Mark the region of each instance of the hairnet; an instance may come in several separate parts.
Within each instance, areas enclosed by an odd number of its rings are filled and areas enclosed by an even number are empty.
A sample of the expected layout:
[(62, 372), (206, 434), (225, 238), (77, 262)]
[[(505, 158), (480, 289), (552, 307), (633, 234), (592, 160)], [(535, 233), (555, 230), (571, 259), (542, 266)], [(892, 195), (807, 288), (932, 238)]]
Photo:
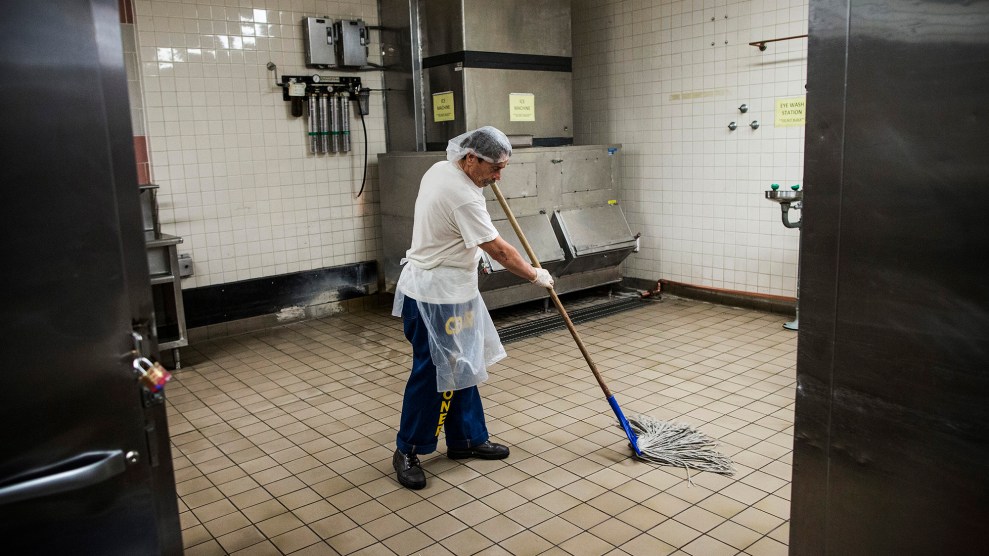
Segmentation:
[(464, 158), (467, 154), (471, 153), (488, 162), (496, 164), (506, 161), (512, 154), (512, 148), (509, 139), (503, 132), (492, 126), (486, 126), (464, 133), (450, 140), (447, 149), (447, 159), (452, 162)]

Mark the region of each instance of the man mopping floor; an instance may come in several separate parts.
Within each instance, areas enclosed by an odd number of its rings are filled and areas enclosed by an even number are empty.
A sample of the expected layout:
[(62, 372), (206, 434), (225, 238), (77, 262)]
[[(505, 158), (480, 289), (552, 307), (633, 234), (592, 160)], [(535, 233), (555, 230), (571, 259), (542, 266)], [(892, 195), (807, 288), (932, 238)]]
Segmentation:
[(506, 356), (494, 325), (479, 293), (477, 269), (482, 250), (514, 274), (547, 289), (555, 284), (548, 271), (531, 266), (496, 230), (487, 211), (483, 189), (499, 180), (501, 171), (507, 166), (513, 148), (503, 132), (488, 126), (461, 135), (448, 142), (447, 160), (436, 163), (423, 175), (415, 207), (412, 243), (403, 261), (404, 267), (397, 284), (393, 315), (402, 317), (405, 336), (413, 346), (413, 364), (406, 388), (393, 462), (398, 481), (409, 489), (424, 489), (427, 480), (417, 456), (435, 452), (440, 432), (446, 430), (447, 456), (453, 459), (475, 458), (500, 459), (508, 457), (510, 448), (490, 442), (477, 385), (487, 380), (486, 368)]

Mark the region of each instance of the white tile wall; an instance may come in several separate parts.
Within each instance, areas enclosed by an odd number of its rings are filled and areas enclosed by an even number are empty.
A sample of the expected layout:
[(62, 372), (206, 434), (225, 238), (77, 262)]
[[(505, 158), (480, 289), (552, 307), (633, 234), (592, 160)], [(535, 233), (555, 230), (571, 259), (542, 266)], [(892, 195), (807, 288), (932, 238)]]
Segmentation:
[[(803, 95), (806, 78), (806, 38), (772, 43), (764, 53), (747, 42), (807, 33), (807, 3), (799, 0), (704, 1), (573, 0), (574, 104), (576, 141), (580, 143), (624, 143), (623, 204), (633, 230), (643, 232), (642, 250), (626, 262), (626, 275), (652, 280), (662, 278), (693, 284), (761, 293), (795, 296), (799, 232), (782, 227), (778, 206), (762, 198), (770, 183), (802, 184), (804, 128), (773, 128), (774, 99)], [(185, 1), (137, 0), (137, 45), (153, 179), (158, 185), (163, 231), (185, 237), (180, 251), (193, 254), (197, 275), (182, 282), (185, 289), (375, 259), (379, 252), (380, 228), (376, 186), (376, 153), (385, 151), (381, 95), (372, 94), (367, 126), (370, 140), (368, 182), (363, 196), (355, 198), (362, 177), (364, 148), (358, 119), (351, 120), (353, 150), (350, 155), (309, 155), (304, 118), (293, 118), (265, 64), (275, 62), (279, 75), (314, 73), (303, 65), (302, 17), (363, 18), (370, 26), (377, 23), (376, 1), (248, 0)], [(365, 85), (381, 87), (379, 72), (361, 72)], [(380, 62), (377, 32), (371, 31), (371, 61)], [(747, 124), (755, 118), (763, 125), (753, 132)], [(728, 132), (729, 121), (738, 121), (739, 130)], [(744, 115), (736, 108), (744, 102), (751, 108)]]
[[(763, 198), (771, 183), (802, 185), (804, 127), (774, 128), (775, 99), (805, 95), (807, 39), (772, 42), (763, 53), (748, 42), (807, 34), (807, 0), (694, 0), (672, 1), (632, 0), (573, 0), (573, 25), (575, 138), (578, 143), (623, 143), (623, 204), (632, 230), (643, 234), (641, 251), (626, 261), (625, 275), (652, 280), (663, 278), (691, 284), (748, 292), (796, 296), (799, 231), (782, 226), (779, 206)], [(748, 127), (752, 119), (761, 122), (757, 131)], [(740, 126), (732, 133), (727, 128), (732, 120)], [(742, 115), (737, 107), (746, 103), (750, 110)], [(799, 219), (799, 211), (790, 211), (791, 221)]]
[[(135, 0), (137, 43), (153, 179), (160, 187), (158, 195), (163, 232), (184, 237), (180, 251), (192, 254), (196, 275), (183, 280), (184, 289), (377, 259), (381, 239), (377, 196), (376, 153), (385, 151), (383, 109), (380, 93), (371, 93), (371, 114), (366, 117), (369, 145), (365, 150), (360, 117), (351, 112), (351, 154), (309, 155), (305, 117), (294, 119), (266, 63), (275, 62), (279, 76), (318, 73), (305, 67), (301, 20), (309, 15), (363, 20), (369, 25), (377, 25), (377, 1), (247, 0), (181, 1)], [(380, 72), (343, 73), (320, 69), (320, 75), (359, 75), (367, 87), (381, 88)], [(380, 64), (379, 33), (371, 31), (370, 60)], [(369, 153), (368, 181), (361, 198), (356, 198), (362, 180), (364, 151)]]
[(140, 76), (135, 28), (134, 24), (121, 23), (121, 32), (122, 46), (127, 77), (128, 97), (131, 109), (131, 118), (133, 135), (138, 136), (145, 135), (145, 123), (142, 88), (140, 80)]

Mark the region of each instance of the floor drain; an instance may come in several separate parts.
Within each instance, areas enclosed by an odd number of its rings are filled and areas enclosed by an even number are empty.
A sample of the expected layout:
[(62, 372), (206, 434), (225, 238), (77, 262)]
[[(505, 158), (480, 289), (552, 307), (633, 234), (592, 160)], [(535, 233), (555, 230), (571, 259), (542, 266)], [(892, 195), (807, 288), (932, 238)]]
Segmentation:
[[(550, 331), (567, 328), (559, 314), (499, 328), (497, 329), (502, 343), (508, 343), (545, 333)], [(644, 304), (650, 302), (639, 297), (624, 297), (567, 312), (572, 322), (578, 324), (640, 307)]]

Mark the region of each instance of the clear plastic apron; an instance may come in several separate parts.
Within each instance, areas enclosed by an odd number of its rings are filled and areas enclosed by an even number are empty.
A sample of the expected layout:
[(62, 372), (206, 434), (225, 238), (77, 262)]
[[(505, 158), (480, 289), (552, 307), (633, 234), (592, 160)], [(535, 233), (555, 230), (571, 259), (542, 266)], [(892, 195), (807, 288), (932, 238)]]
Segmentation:
[(480, 384), (488, 378), (486, 367), (506, 357), (505, 351), (478, 289), (476, 271), (448, 267), (420, 268), (410, 261), (404, 268), (396, 288), (393, 316), (401, 316), (406, 294), (416, 299), (420, 314), (427, 327), (431, 357), (436, 368), (437, 392), (459, 390)]

